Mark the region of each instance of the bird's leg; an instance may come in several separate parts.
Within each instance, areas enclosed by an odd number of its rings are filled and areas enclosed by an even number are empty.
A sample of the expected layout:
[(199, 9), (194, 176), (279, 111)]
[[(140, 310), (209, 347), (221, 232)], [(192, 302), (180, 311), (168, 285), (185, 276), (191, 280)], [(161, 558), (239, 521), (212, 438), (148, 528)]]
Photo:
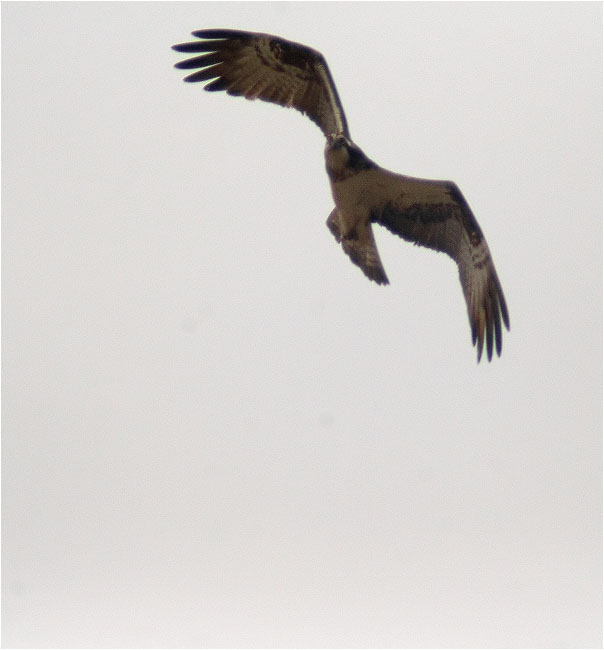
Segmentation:
[(334, 208), (327, 219), (326, 224), (338, 243), (340, 243), (342, 239), (339, 222), (339, 217), (338, 213), (337, 208)]

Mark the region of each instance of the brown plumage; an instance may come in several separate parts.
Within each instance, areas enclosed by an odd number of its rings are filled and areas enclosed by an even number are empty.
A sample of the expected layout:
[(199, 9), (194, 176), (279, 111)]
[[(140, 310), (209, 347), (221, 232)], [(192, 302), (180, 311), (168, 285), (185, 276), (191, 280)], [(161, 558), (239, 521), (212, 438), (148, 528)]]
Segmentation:
[(204, 54), (175, 64), (177, 68), (198, 70), (184, 78), (188, 82), (210, 81), (204, 88), (211, 91), (223, 90), (232, 95), (242, 95), (249, 99), (259, 99), (299, 110), (319, 126), (327, 139), (325, 150), (326, 166), (336, 206), (328, 217), (327, 226), (352, 261), (361, 268), (368, 278), (380, 284), (389, 284), (377, 249), (371, 225), (377, 223), (406, 240), (448, 254), (457, 264), (470, 322), (473, 344), (477, 346), (478, 362), (485, 347), (490, 362), (494, 346), (499, 356), (502, 348), (502, 321), (509, 330), (509, 316), (503, 292), (484, 236), (468, 204), (456, 185), (452, 182), (420, 179), (393, 173), (380, 167), (366, 156), (350, 138), (344, 112), (335, 85), (323, 56), (312, 48), (271, 35), (233, 30), (213, 29), (196, 31), (193, 35), (203, 40), (172, 46), (179, 52)]
[(192, 35), (204, 39), (210, 39), (172, 46), (176, 51), (190, 53), (205, 52), (205, 54), (177, 63), (175, 67), (182, 69), (202, 68), (184, 78), (188, 83), (216, 79), (204, 87), (208, 91), (224, 90), (231, 95), (263, 100), (299, 110), (317, 124), (326, 136), (332, 133), (348, 133), (344, 112), (326, 62), (320, 53), (306, 46), (266, 34), (220, 29), (194, 31)]

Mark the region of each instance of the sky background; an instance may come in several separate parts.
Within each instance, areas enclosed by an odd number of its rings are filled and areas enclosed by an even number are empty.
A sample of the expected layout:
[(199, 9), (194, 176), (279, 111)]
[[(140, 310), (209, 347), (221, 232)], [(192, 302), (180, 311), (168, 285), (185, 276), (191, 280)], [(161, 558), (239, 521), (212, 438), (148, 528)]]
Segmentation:
[[(602, 282), (602, 4), (552, 4), (2, 3), (2, 262), (3, 362), (2, 521), (3, 645), (14, 647), (590, 647), (601, 646)], [(332, 208), (320, 130), (298, 113), (184, 84), (170, 45), (187, 41), (192, 30), (214, 26), (264, 31), (305, 43), (323, 52), (336, 82), (354, 141), (377, 163), (396, 172), (457, 182), (486, 234), (512, 318), (500, 358), (477, 365), (457, 271), (449, 257), (409, 245), (381, 228), (375, 233), (391, 286), (371, 284), (337, 246), (324, 223)]]

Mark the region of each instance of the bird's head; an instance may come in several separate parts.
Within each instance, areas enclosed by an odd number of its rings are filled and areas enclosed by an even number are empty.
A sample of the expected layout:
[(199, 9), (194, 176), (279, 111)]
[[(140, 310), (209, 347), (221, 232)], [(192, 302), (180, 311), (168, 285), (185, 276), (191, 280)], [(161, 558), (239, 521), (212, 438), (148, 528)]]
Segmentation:
[(326, 166), (331, 179), (339, 178), (341, 179), (351, 173), (355, 173), (364, 169), (368, 169), (376, 166), (362, 151), (359, 147), (343, 134), (328, 135), (325, 151)]
[(325, 156), (327, 169), (329, 174), (340, 176), (347, 167), (349, 162), (349, 150), (353, 143), (342, 134), (329, 135), (325, 147)]
[(342, 149), (347, 150), (350, 146), (354, 146), (352, 142), (342, 133), (336, 134), (330, 134), (327, 138), (326, 147), (326, 151), (331, 150), (337, 151)]

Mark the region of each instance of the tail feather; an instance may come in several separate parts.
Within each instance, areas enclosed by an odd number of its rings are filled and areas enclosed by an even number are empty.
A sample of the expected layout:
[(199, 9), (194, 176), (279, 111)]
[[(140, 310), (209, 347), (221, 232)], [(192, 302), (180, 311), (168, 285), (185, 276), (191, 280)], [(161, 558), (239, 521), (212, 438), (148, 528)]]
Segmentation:
[(342, 244), (342, 247), (353, 263), (360, 267), (366, 276), (378, 284), (390, 284), (379, 255), (370, 223), (361, 224), (352, 231), (343, 237), (340, 229), (337, 211), (335, 207), (327, 220), (327, 225), (337, 241)]

